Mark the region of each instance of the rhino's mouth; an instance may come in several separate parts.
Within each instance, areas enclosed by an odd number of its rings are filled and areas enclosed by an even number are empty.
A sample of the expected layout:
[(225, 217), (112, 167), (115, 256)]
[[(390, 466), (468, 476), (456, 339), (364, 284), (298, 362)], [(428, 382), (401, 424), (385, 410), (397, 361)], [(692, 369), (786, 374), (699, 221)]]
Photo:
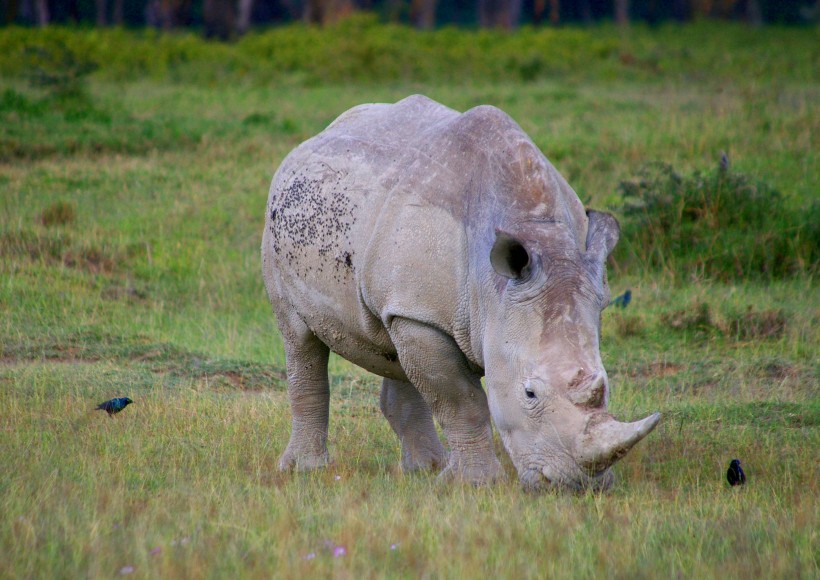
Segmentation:
[(552, 483), (540, 470), (533, 468), (524, 471), (519, 475), (519, 479), (522, 486), (526, 491), (533, 492), (541, 491), (551, 487)]
[(598, 474), (592, 475), (577, 473), (572, 476), (565, 474), (554, 474), (548, 469), (528, 468), (520, 474), (519, 479), (522, 486), (526, 491), (533, 492), (545, 491), (551, 489), (562, 491), (578, 492), (591, 491), (607, 491), (615, 481), (611, 469), (606, 469)]

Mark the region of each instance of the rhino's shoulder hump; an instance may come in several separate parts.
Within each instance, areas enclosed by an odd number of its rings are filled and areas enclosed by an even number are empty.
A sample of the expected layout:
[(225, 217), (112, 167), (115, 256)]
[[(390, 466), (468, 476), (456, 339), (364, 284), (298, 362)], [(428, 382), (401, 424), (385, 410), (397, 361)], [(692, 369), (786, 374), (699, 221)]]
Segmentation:
[(442, 114), (446, 114), (454, 115), (458, 113), (452, 109), (424, 95), (418, 94), (413, 94), (395, 103), (393, 106), (396, 111), (402, 111), (407, 113), (411, 113), (431, 114), (436, 116)]
[(381, 103), (367, 103), (359, 105), (353, 107), (339, 115), (324, 131), (330, 131), (342, 129), (353, 126), (357, 126), (367, 121), (368, 117), (372, 117), (382, 112), (392, 105)]
[(324, 133), (333, 137), (343, 136), (367, 141), (398, 142), (406, 143), (423, 134), (428, 128), (437, 124), (441, 121), (457, 117), (457, 112), (423, 95), (412, 95), (393, 104), (373, 103), (356, 106), (343, 113), (327, 127)]
[(511, 133), (523, 138), (527, 138), (523, 130), (509, 115), (500, 109), (491, 105), (480, 105), (466, 111), (460, 116), (458, 125), (462, 131), (479, 135), (507, 134)]
[(511, 116), (503, 111), (491, 105), (481, 105), (468, 110), (462, 114), (450, 124), (449, 129), (457, 141), (470, 144), (470, 149), (481, 156), (501, 158), (509, 160), (524, 154), (534, 159), (542, 156), (529, 137)]

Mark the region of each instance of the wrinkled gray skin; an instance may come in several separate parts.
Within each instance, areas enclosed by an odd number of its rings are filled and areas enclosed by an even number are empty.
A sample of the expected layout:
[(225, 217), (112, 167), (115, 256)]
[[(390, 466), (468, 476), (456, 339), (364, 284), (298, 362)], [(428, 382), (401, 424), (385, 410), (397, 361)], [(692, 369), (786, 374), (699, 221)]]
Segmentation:
[[(313, 469), (329, 463), (327, 448), (329, 390), (327, 370), (329, 350), (382, 377), (381, 409), (401, 441), (403, 469), (443, 469), (442, 475), (476, 483), (492, 482), (504, 475), (493, 449), (491, 417), (525, 487), (606, 488), (612, 483), (609, 467), (657, 425), (658, 413), (634, 423), (620, 423), (606, 412), (610, 386), (599, 355), (600, 316), (609, 299), (604, 261), (618, 239), (618, 224), (610, 215), (586, 210), (574, 192), (515, 122), (496, 107), (480, 106), (461, 114), (422, 96), (413, 96), (394, 104), (359, 105), (343, 114), (322, 133), (299, 146), (283, 161), (271, 184), (262, 248), (264, 281), (285, 342), (292, 421), (292, 437), (279, 463), (281, 469)], [(449, 454), (437, 436), (433, 416), (442, 427), (449, 445)]]

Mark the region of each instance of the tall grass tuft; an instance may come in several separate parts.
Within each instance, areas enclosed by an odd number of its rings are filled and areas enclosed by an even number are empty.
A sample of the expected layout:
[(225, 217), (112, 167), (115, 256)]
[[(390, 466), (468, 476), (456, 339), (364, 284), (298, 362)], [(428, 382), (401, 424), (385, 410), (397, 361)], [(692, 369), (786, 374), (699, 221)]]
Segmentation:
[(63, 200), (58, 200), (45, 208), (38, 217), (41, 224), (47, 227), (68, 225), (74, 222), (76, 218), (76, 203)]

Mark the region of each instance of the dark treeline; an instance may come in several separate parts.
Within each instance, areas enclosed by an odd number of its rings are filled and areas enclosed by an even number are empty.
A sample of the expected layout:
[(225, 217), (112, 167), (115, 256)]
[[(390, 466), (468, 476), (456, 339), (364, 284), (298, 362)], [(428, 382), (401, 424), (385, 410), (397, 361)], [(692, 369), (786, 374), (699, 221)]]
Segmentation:
[(1, 0), (4, 24), (43, 25), (54, 23), (105, 26), (151, 26), (163, 29), (192, 27), (203, 31), (206, 35), (227, 38), (241, 34), (251, 28), (300, 20), (317, 24), (330, 24), (355, 11), (373, 11), (386, 21), (406, 23), (421, 28), (449, 25), (477, 26), (510, 29), (523, 24), (541, 25), (586, 24), (609, 20), (624, 25), (634, 20), (654, 24), (666, 21), (689, 21), (694, 19), (711, 18), (744, 21), (754, 25), (769, 23), (801, 24), (818, 22), (819, 0)]

